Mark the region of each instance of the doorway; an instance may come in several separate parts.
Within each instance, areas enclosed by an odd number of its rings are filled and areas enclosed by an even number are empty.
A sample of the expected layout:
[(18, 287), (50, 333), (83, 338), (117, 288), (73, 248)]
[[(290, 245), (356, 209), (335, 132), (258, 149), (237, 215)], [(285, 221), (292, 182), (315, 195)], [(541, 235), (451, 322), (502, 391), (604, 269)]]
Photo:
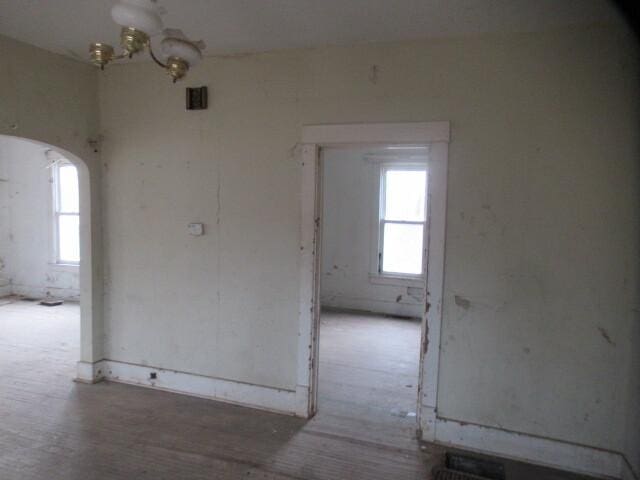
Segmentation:
[(296, 389), (298, 400), (298, 415), (312, 417), (319, 409), (318, 397), (320, 364), (322, 258), (323, 194), (321, 149), (340, 147), (365, 148), (392, 146), (400, 149), (421, 147), (426, 155), (427, 179), (428, 236), (424, 240), (424, 278), (421, 311), (418, 373), (415, 406), (415, 424), (424, 440), (433, 439), (437, 403), (438, 371), (444, 261), (444, 242), (446, 203), (446, 181), (449, 135), (449, 122), (422, 123), (319, 125), (303, 127), (301, 157), (301, 210), (302, 222), (300, 256), (300, 296), (298, 384)]
[(376, 145), (365, 147), (326, 147), (320, 149), (319, 158), (322, 198), (320, 301), (320, 329), (318, 409), (340, 414), (346, 412), (365, 421), (415, 427), (419, 373), (421, 322), (424, 309), (427, 224), (427, 146), (422, 146)]
[(95, 346), (99, 333), (94, 322), (99, 319), (95, 314), (94, 289), (98, 286), (93, 280), (93, 273), (97, 258), (92, 255), (93, 242), (89, 169), (85, 163), (72, 153), (48, 144), (14, 136), (0, 135), (0, 255), (2, 259), (0, 271), (0, 296), (3, 304), (2, 308), (3, 332), (10, 336), (2, 345), (11, 346), (13, 339), (23, 338), (23, 344), (43, 347), (43, 342), (52, 342), (50, 350), (60, 354), (60, 359), (68, 359), (69, 377), (89, 381), (94, 377), (90, 371), (85, 379), (85, 364), (92, 361), (97, 352)]

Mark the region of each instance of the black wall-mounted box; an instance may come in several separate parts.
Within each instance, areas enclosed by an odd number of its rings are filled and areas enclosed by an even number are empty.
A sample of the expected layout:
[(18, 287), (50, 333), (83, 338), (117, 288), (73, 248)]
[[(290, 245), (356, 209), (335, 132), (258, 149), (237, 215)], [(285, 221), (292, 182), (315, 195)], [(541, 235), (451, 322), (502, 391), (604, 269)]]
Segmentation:
[(198, 110), (207, 109), (208, 99), (208, 93), (206, 85), (201, 87), (193, 88), (186, 88), (186, 106), (187, 110)]

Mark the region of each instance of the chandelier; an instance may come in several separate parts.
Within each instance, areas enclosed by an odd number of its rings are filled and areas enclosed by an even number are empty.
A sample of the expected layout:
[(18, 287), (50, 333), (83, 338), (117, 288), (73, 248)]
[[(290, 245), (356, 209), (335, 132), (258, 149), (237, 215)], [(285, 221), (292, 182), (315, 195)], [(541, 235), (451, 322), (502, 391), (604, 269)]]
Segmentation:
[[(113, 6), (111, 13), (113, 20), (122, 27), (120, 38), (122, 52), (117, 55), (111, 45), (100, 42), (92, 43), (89, 48), (92, 63), (102, 69), (111, 61), (132, 57), (146, 49), (155, 63), (164, 68), (172, 78), (174, 83), (185, 76), (189, 69), (197, 64), (202, 58), (202, 50), (206, 47), (202, 41), (196, 42), (190, 40), (179, 30), (164, 28), (161, 15), (165, 13), (163, 9), (157, 5), (157, 0), (121, 0)], [(164, 63), (157, 57), (153, 51), (150, 38), (157, 35), (164, 35), (160, 45), (163, 54), (166, 59)]]

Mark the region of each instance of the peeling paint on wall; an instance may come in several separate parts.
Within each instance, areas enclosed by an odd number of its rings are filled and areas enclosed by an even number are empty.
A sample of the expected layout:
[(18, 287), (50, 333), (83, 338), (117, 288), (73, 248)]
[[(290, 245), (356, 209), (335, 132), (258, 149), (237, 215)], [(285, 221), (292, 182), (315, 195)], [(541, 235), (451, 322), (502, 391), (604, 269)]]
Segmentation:
[(461, 296), (455, 294), (454, 298), (455, 304), (461, 307), (466, 310), (470, 309), (471, 303), (468, 299), (467, 299)]

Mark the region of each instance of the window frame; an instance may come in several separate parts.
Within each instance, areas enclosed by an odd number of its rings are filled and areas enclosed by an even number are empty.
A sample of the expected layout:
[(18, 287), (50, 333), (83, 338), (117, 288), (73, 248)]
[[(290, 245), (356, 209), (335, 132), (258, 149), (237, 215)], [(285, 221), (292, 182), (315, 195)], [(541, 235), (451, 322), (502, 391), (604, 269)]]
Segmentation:
[[(371, 271), (369, 276), (372, 283), (385, 284), (398, 284), (410, 286), (421, 286), (425, 278), (425, 269), (426, 241), (428, 221), (428, 179), (429, 175), (427, 158), (418, 160), (406, 160), (384, 161), (376, 165), (376, 194), (375, 211), (373, 220), (374, 234), (372, 253)], [(386, 172), (391, 170), (412, 170), (425, 172), (425, 192), (424, 219), (420, 221), (385, 220), (386, 188)], [(421, 225), (423, 229), (422, 244), (422, 253), (421, 272), (417, 274), (383, 271), (384, 249), (384, 227), (386, 223)]]
[(78, 201), (78, 212), (61, 212), (61, 198), (60, 167), (70, 166), (76, 169), (76, 173), (78, 177), (78, 189), (79, 187), (79, 173), (77, 167), (71, 162), (63, 157), (54, 162), (51, 168), (52, 202), (52, 263), (56, 266), (63, 267), (76, 268), (80, 265), (80, 260), (76, 261), (60, 259), (60, 230), (60, 217), (65, 216), (74, 216), (78, 218), (78, 224), (80, 224), (80, 210)]

